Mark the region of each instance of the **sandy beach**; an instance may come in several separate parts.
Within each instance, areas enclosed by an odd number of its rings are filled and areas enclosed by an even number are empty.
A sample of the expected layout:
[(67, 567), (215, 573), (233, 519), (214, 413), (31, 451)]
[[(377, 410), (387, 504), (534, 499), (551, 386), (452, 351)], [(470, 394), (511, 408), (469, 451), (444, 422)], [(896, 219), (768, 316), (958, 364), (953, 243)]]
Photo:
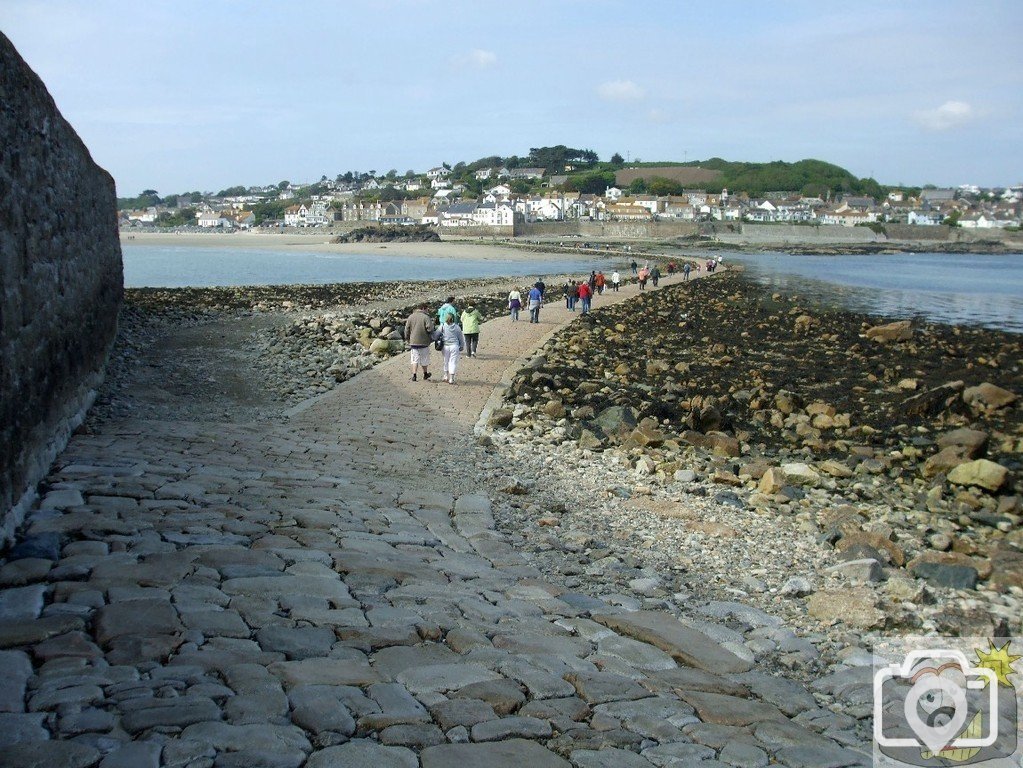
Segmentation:
[[(292, 232), (277, 234), (243, 232), (208, 234), (184, 233), (121, 233), (121, 245), (183, 246), (206, 247), (259, 248), (300, 252), (316, 252), (374, 254), (386, 253), (431, 258), (461, 258), (481, 260), (519, 261), (536, 260), (536, 251), (527, 251), (486, 241), (454, 241), (410, 243), (370, 243), (336, 244), (330, 242), (336, 235), (324, 233), (299, 234)], [(551, 249), (551, 253), (563, 258), (565, 253)]]

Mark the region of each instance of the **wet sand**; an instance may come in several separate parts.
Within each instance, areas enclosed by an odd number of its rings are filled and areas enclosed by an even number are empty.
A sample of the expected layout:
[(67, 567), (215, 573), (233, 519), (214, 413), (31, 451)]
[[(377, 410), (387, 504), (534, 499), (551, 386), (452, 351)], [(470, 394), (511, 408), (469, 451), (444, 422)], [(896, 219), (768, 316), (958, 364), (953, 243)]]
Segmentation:
[[(203, 247), (260, 248), (298, 252), (367, 253), (438, 258), (461, 258), (510, 261), (536, 260), (536, 253), (487, 241), (452, 241), (412, 243), (367, 243), (337, 244), (330, 242), (336, 235), (327, 233), (301, 234), (291, 232), (276, 234), (242, 232), (201, 234), (195, 233), (121, 233), (121, 245), (186, 246)], [(563, 252), (552, 248), (552, 253), (563, 259)]]

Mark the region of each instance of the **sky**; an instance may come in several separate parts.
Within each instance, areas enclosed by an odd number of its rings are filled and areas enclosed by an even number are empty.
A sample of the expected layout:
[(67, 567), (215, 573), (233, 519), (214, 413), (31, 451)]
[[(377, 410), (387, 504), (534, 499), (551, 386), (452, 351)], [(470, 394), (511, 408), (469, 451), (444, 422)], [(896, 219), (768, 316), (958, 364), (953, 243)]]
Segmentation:
[(304, 0), (300, 3), (232, 0), (0, 0), (0, 28), (44, 83), (97, 162), (114, 176), (121, 197), (154, 188), (162, 195), (193, 190), (216, 191), (231, 186), (314, 181), (348, 171), (404, 172), (492, 156), (527, 155), (530, 148), (560, 144), (646, 162), (723, 159), (756, 162), (818, 158), (889, 185), (1010, 185), (1023, 180), (1023, 1), (865, 0), (852, 4), (791, 1), (714, 3), (679, 0), (522, 0), (510, 4), (455, 0)]

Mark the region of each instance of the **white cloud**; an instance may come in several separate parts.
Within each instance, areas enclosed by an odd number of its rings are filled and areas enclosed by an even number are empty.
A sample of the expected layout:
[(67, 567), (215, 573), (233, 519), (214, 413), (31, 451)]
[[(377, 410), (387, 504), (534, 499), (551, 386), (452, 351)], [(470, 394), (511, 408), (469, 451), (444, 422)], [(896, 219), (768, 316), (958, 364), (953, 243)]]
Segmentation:
[(647, 114), (648, 120), (653, 123), (658, 124), (666, 124), (672, 120), (664, 110), (658, 108), (652, 108)]
[(498, 59), (497, 55), (492, 51), (480, 49), (472, 49), (466, 54), (454, 57), (451, 62), (458, 68), (486, 69), (492, 67), (497, 63)]
[(951, 100), (932, 110), (919, 110), (913, 114), (918, 123), (926, 129), (934, 131), (942, 131), (963, 125), (975, 119), (977, 114), (973, 107), (965, 102)]
[(601, 99), (608, 101), (622, 102), (631, 101), (635, 101), (643, 99), (646, 95), (644, 90), (631, 80), (615, 80), (602, 83), (598, 86), (597, 91)]

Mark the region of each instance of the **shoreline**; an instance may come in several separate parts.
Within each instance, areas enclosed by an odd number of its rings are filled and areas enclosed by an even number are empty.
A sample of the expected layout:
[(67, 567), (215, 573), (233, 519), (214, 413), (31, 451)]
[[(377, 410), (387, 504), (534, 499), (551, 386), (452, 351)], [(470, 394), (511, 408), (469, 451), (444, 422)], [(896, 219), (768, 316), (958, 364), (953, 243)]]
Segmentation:
[[(956, 241), (929, 240), (876, 242), (864, 241), (750, 243), (682, 238), (659, 240), (640, 238), (631, 240), (615, 237), (580, 237), (567, 233), (561, 237), (532, 239), (528, 237), (467, 239), (455, 236), (436, 242), (353, 243), (339, 244), (331, 241), (338, 235), (333, 230), (315, 230), (308, 232), (295, 231), (281, 232), (121, 232), (120, 245), (247, 248), (307, 252), (363, 254), (389, 251), (393, 254), (431, 258), (468, 258), (484, 260), (529, 260), (531, 254), (595, 256), (609, 258), (631, 254), (666, 258), (660, 251), (667, 249), (698, 258), (724, 251), (733, 251), (744, 254), (781, 253), (796, 255), (887, 255), (925, 253), (943, 253), (969, 255), (1023, 255), (1023, 241), (1013, 242), (976, 240)], [(595, 248), (582, 248), (583, 242), (600, 244)], [(481, 247), (486, 249), (485, 255), (480, 254)]]
[(539, 251), (524, 251), (511, 245), (489, 241), (463, 241), (380, 243), (331, 243), (335, 235), (272, 234), (239, 232), (234, 234), (220, 233), (201, 234), (189, 233), (141, 233), (121, 236), (121, 245), (138, 246), (222, 247), (273, 250), (300, 253), (323, 253), (415, 257), (437, 259), (467, 259), (487, 261), (534, 261), (538, 253), (564, 259), (566, 255), (562, 249), (553, 248)]

